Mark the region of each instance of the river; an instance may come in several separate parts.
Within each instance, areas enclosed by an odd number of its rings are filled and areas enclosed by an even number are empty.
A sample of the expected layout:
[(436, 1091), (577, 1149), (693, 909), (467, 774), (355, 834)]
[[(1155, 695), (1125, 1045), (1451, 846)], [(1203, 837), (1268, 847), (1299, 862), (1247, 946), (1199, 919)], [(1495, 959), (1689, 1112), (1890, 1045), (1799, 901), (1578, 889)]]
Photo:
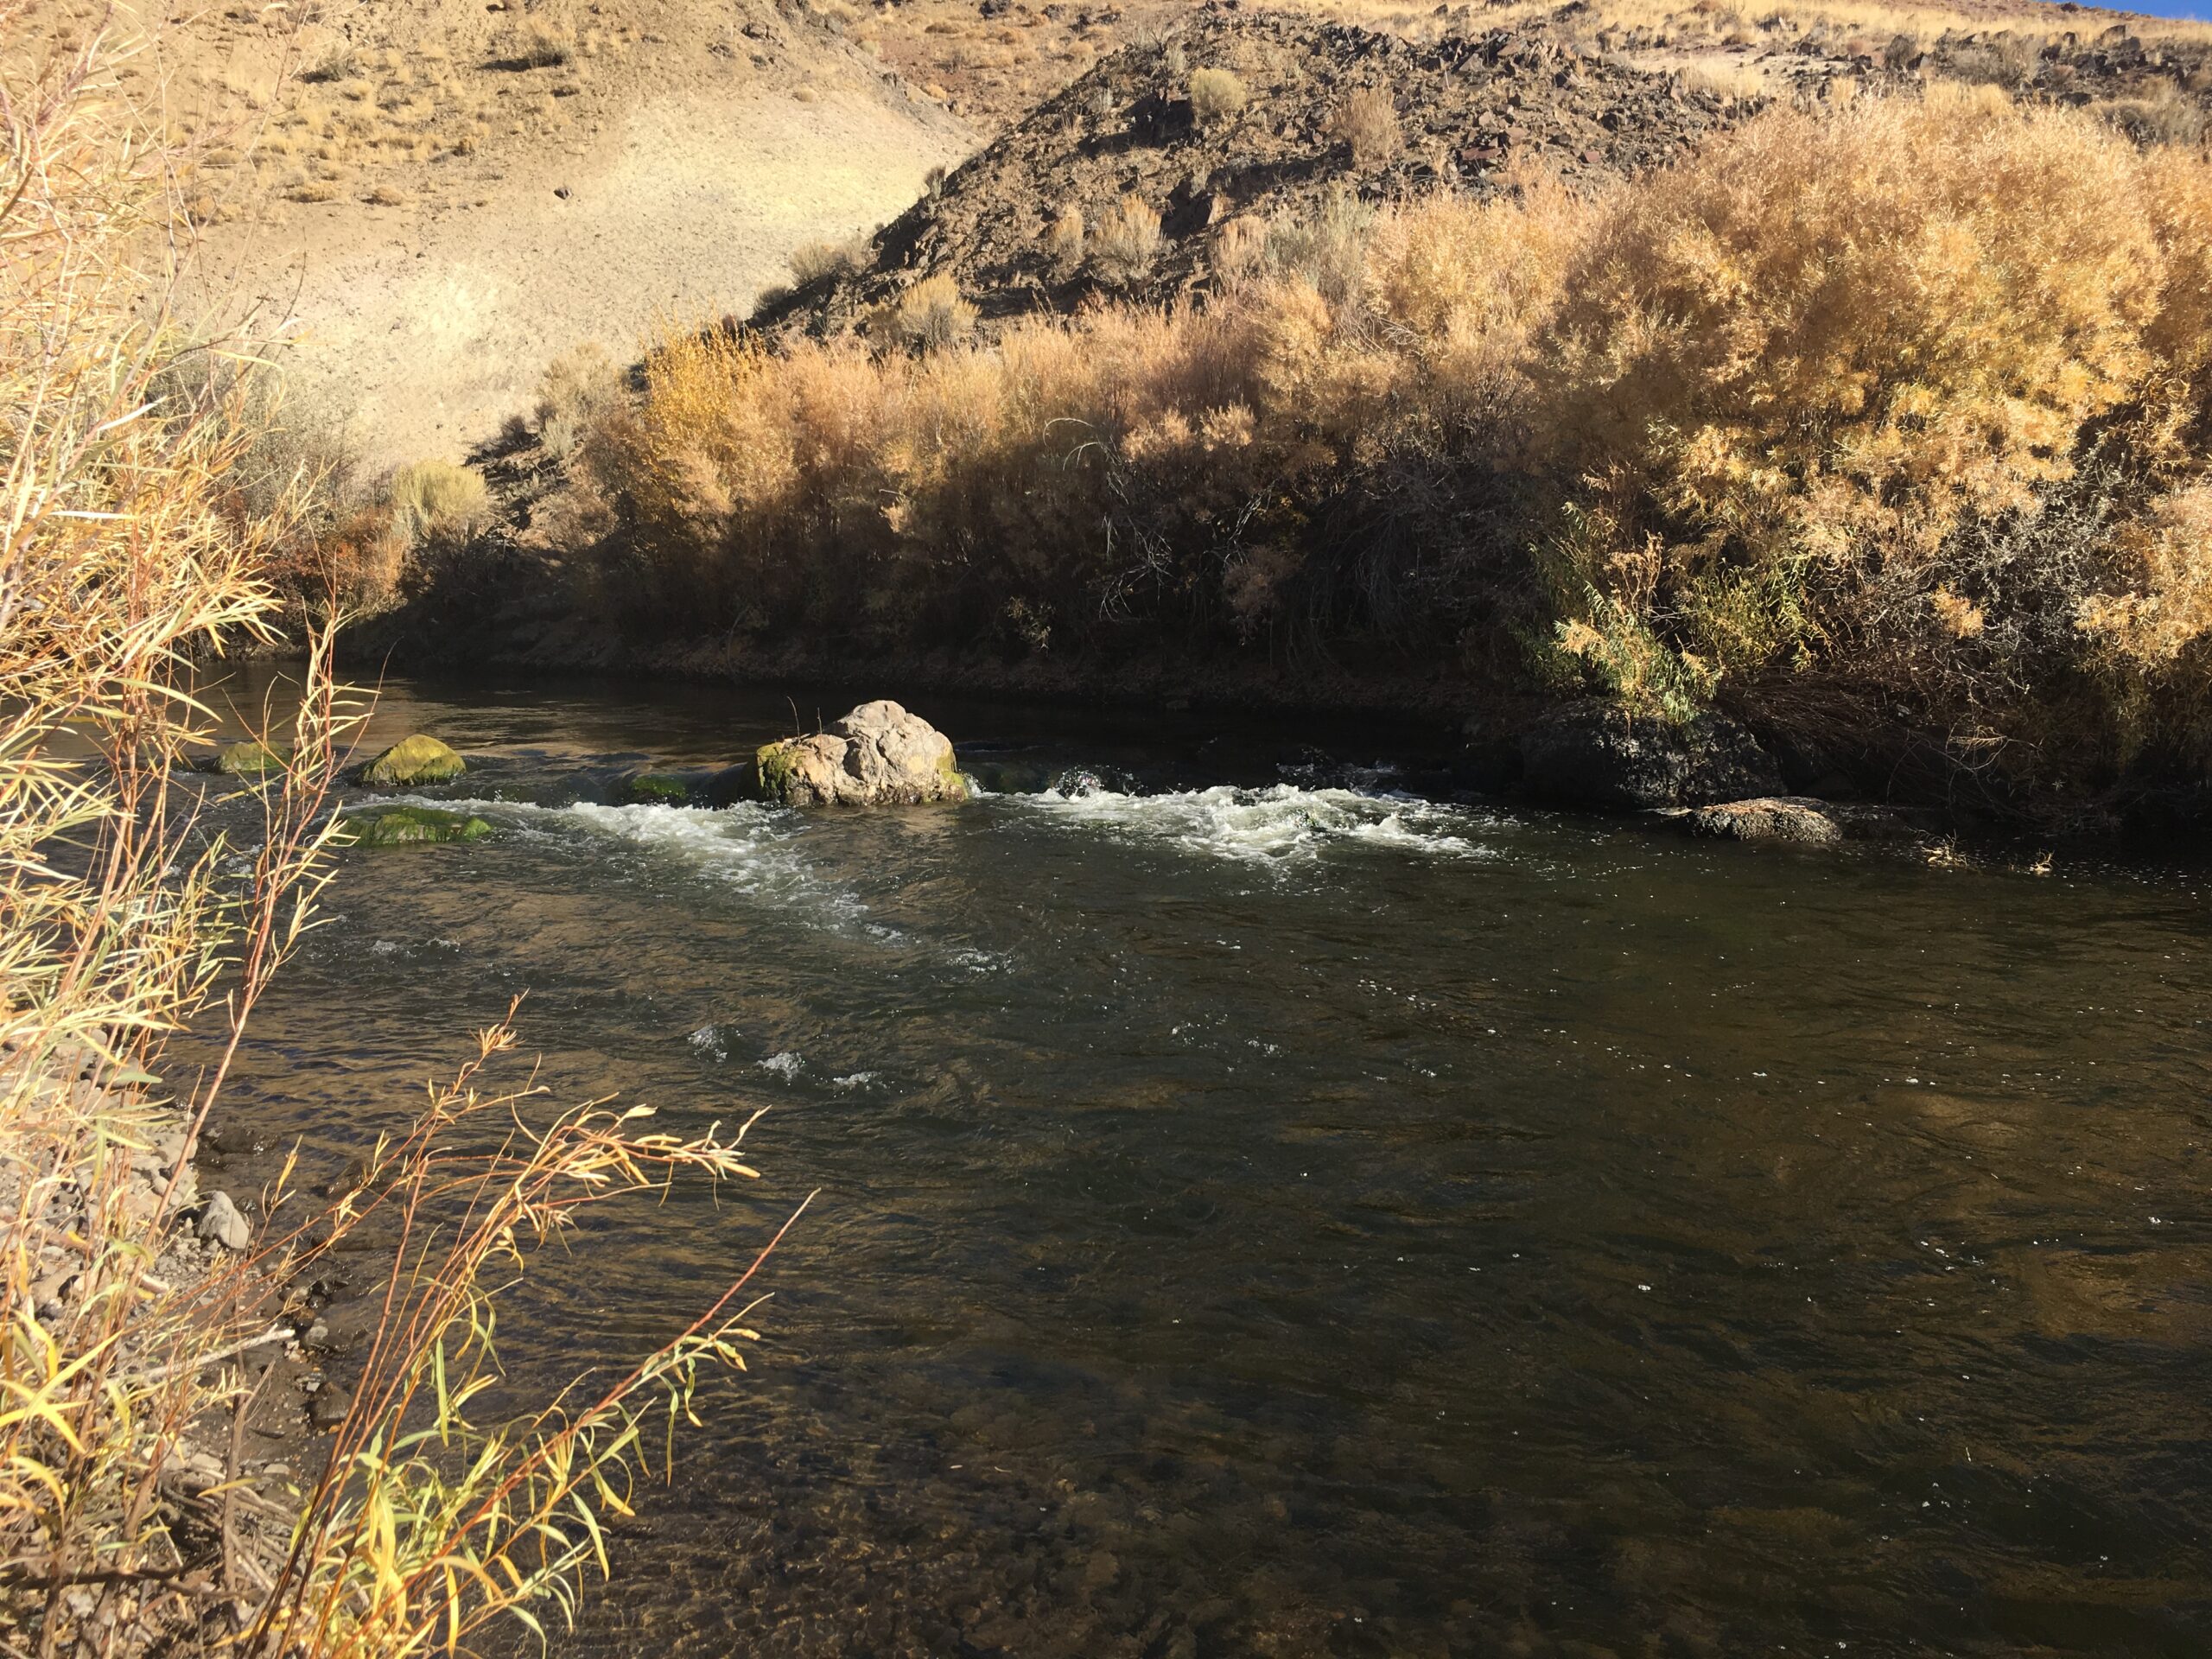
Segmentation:
[(1629, 823), (1402, 796), (1372, 734), (1323, 733), (1339, 766), (1300, 753), (1313, 734), (1177, 717), (1121, 723), (918, 699), (995, 791), (966, 807), (839, 814), (604, 804), (624, 766), (721, 762), (850, 701), (718, 689), (400, 683), (386, 688), (378, 731), (430, 730), (470, 754), (461, 798), (499, 832), (474, 845), (346, 853), (327, 912), (266, 1006), (219, 1125), (227, 1145), (302, 1143), (310, 1168), (348, 1157), (523, 991), (522, 1035), (559, 1099), (619, 1092), (688, 1126), (772, 1107), (749, 1138), (760, 1182), (607, 1213), (536, 1264), (504, 1316), (508, 1356), (524, 1377), (632, 1354), (685, 1323), (809, 1192), (820, 1194), (771, 1264), (750, 1375), (709, 1389), (710, 1427), (689, 1435), (562, 1654), (864, 1656), (2204, 1654), (2212, 1628), (2212, 1219), (2207, 1219), (2208, 923), (2199, 870), (2060, 858), (2055, 873), (1688, 842)]

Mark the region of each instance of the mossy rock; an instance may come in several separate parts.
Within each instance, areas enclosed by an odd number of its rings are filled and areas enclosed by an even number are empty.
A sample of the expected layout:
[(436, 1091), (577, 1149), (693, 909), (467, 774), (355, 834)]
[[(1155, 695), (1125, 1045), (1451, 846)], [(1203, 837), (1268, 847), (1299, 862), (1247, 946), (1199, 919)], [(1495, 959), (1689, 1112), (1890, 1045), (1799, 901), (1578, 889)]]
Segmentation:
[(393, 807), (348, 814), (343, 819), (339, 838), (340, 844), (361, 847), (383, 847), (473, 841), (492, 833), (493, 825), (480, 817), (438, 809)]
[(405, 786), (448, 782), (467, 770), (461, 756), (446, 744), (425, 734), (415, 733), (384, 751), (359, 771), (361, 783), (379, 786)]
[(201, 771), (232, 777), (258, 777), (269, 772), (283, 770), (288, 763), (288, 753), (256, 741), (247, 740), (224, 746), (199, 764)]
[(761, 746), (755, 753), (753, 798), (776, 804), (790, 804), (799, 776), (797, 752), (800, 739), (788, 739)]
[(694, 780), (687, 776), (671, 773), (644, 773), (626, 779), (623, 791), (626, 801), (633, 804), (680, 805), (690, 804), (696, 793)]

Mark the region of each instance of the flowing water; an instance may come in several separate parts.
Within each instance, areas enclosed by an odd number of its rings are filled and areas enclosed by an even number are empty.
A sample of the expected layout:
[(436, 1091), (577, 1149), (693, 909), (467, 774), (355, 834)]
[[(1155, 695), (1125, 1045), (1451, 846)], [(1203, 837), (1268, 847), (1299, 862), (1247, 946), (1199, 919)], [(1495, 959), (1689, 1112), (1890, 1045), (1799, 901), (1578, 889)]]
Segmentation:
[(785, 699), (742, 692), (404, 686), (388, 691), (378, 730), (431, 729), (472, 754), (462, 798), (500, 831), (476, 845), (347, 854), (329, 911), (259, 1025), (225, 1134), (335, 1162), (400, 1116), (512, 995), (556, 1096), (620, 1092), (690, 1126), (772, 1106), (750, 1138), (761, 1182), (607, 1214), (532, 1269), (504, 1325), (524, 1376), (634, 1354), (713, 1298), (802, 1198), (820, 1194), (772, 1264), (753, 1371), (713, 1400), (563, 1652), (634, 1655), (2203, 1655), (2212, 1637), (2212, 1220), (2207, 1217), (2207, 910), (2196, 872), (2061, 862), (2055, 876), (1690, 843), (1618, 823), (1402, 797), (1388, 771), (1282, 764), (1281, 735), (1172, 722), (1133, 733), (1005, 709), (925, 704), (996, 791), (964, 808), (836, 814), (604, 804), (622, 766), (730, 760), (791, 725)]

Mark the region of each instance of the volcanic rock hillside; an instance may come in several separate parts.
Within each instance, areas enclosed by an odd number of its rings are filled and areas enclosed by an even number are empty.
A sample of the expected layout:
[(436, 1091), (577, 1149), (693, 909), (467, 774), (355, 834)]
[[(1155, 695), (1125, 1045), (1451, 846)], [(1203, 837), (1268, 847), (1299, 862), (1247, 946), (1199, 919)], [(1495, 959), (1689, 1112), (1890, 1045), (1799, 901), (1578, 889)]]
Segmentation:
[[(1066, 312), (1101, 296), (1158, 302), (1205, 289), (1216, 228), (1239, 216), (1311, 215), (1333, 200), (1385, 200), (1446, 183), (1487, 195), (1529, 166), (1572, 178), (1631, 175), (1671, 159), (1770, 98), (1817, 99), (1939, 78), (1999, 85), (2020, 98), (2094, 105), (2144, 141), (2201, 142), (2212, 91), (2212, 48), (2202, 42), (2142, 40), (2120, 25), (2045, 35), (1982, 31), (1877, 43), (1774, 16), (1750, 44), (1700, 43), (1693, 52), (1663, 29), (1611, 27), (1584, 6), (1485, 31), (1465, 5), (1420, 37), (1321, 20), (1306, 13), (1243, 10), (1231, 1), (1209, 6), (1166, 38), (1126, 46), (1014, 124), (867, 245), (819, 247), (795, 290), (767, 297), (753, 321), (771, 338), (867, 328), (870, 315), (925, 278), (948, 276), (986, 324), (1039, 311)], [(1358, 93), (1382, 99), (1393, 130), (1362, 147), (1346, 135), (1345, 106)], [(1192, 77), (1223, 71), (1234, 77), (1242, 107), (1201, 113), (1192, 99)], [(1158, 215), (1157, 245), (1129, 251), (1130, 224), (1141, 244)], [(2076, 22), (2075, 15), (2044, 8), (2039, 21)]]
[[(1096, 293), (1156, 302), (1205, 283), (1211, 231), (1232, 218), (1315, 207), (1353, 186), (1362, 197), (1389, 197), (1446, 181), (1486, 193), (1522, 164), (1538, 163), (1567, 175), (1630, 174), (1668, 160), (1728, 119), (1736, 100), (1713, 92), (1686, 91), (1677, 79), (1598, 59), (1540, 29), (1502, 30), (1427, 43), (1291, 14), (1209, 9), (1166, 44), (1128, 46), (1039, 107), (877, 236), (863, 268), (833, 270), (761, 310), (763, 328), (830, 334), (854, 325), (921, 277), (949, 274), (987, 319), (1071, 308)], [(1140, 270), (1108, 266), (1095, 247), (1118, 214), (1158, 213), (1160, 244)], [(1389, 99), (1397, 130), (1371, 160), (1338, 132), (1339, 111), (1360, 90)], [(1236, 75), (1248, 101), (1236, 114), (1200, 120), (1185, 90), (1192, 73), (1213, 69)], [(1071, 208), (1087, 228), (1093, 252), (1079, 259), (1050, 232)]]

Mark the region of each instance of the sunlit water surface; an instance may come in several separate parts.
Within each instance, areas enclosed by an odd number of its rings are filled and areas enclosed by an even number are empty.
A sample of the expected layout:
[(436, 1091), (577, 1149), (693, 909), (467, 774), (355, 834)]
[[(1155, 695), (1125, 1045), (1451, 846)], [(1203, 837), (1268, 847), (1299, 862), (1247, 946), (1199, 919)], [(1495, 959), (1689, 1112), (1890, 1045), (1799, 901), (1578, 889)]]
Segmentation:
[(504, 1325), (521, 1379), (636, 1354), (712, 1299), (804, 1196), (820, 1194), (767, 1269), (763, 1343), (623, 1537), (615, 1578), (559, 1650), (619, 1655), (2202, 1655), (2212, 1641), (2212, 1222), (2207, 1222), (2207, 912), (2191, 870), (2060, 863), (2054, 877), (1687, 843), (1618, 823), (1400, 798), (1374, 770), (1283, 767), (1287, 735), (1180, 722), (1135, 734), (988, 709), (929, 708), (998, 791), (965, 808), (822, 815), (603, 804), (624, 766), (728, 761), (791, 725), (784, 698), (734, 692), (402, 687), (388, 691), (378, 731), (429, 728), (471, 753), (462, 798), (500, 832), (474, 846), (348, 854), (329, 911), (262, 1018), (224, 1124), (228, 1145), (303, 1143), (311, 1167), (348, 1158), (522, 991), (524, 1037), (562, 1100), (620, 1091), (689, 1128), (773, 1106), (751, 1138), (762, 1181), (595, 1217), (570, 1250), (539, 1260)]

